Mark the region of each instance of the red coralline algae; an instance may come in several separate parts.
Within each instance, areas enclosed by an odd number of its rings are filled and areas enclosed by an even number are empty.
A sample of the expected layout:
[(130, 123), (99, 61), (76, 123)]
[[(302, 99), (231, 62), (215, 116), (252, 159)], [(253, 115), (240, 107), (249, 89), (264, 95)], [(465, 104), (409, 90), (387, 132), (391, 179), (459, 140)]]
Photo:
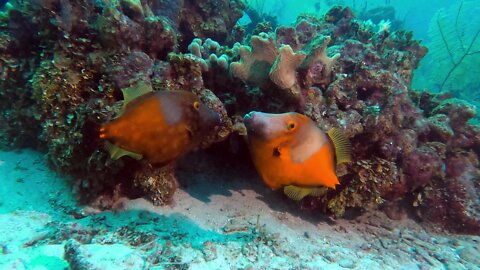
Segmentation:
[(409, 191), (415, 191), (416, 189), (424, 187), (437, 179), (440, 179), (445, 176), (444, 168), (443, 167), (444, 165), (441, 158), (437, 153), (436, 149), (429, 147), (426, 145), (416, 149), (412, 152), (405, 156), (404, 160), (402, 162), (403, 165), (402, 168), (406, 180), (406, 184), (409, 188), (408, 192)]
[(478, 188), (478, 179), (480, 179), (480, 174), (478, 169), (479, 163), (477, 155), (472, 152), (463, 151), (461, 152), (452, 153), (446, 162), (446, 177), (433, 181), (430, 188), (427, 188), (417, 197), (418, 211), (419, 216), (426, 220), (442, 224), (444, 226), (458, 232), (476, 234), (480, 234), (480, 208), (478, 204), (479, 199)]

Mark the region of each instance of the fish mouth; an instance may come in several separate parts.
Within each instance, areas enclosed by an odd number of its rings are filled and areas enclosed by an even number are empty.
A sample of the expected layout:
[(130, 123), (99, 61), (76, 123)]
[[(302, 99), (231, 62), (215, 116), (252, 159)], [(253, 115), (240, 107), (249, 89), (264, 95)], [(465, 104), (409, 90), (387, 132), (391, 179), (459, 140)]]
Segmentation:
[(256, 112), (252, 111), (244, 115), (243, 121), (248, 131), (251, 131), (253, 129), (253, 125), (255, 113)]
[(261, 116), (259, 119), (259, 114), (261, 114), (260, 112), (252, 111), (251, 111), (244, 116), (243, 121), (245, 126), (247, 130), (247, 135), (249, 136), (258, 137), (262, 137), (262, 131), (264, 128), (264, 124), (262, 121), (258, 121), (261, 120)]
[(205, 131), (208, 131), (215, 128), (216, 127), (220, 126), (222, 123), (222, 117), (220, 113), (207, 109), (209, 110), (202, 110), (200, 113), (200, 117), (201, 125)]

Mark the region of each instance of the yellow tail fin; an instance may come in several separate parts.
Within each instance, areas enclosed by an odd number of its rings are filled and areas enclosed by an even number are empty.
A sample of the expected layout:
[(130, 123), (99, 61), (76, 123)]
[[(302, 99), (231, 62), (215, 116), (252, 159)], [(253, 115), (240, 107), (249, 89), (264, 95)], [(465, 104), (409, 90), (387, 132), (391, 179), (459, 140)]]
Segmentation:
[(329, 137), (333, 143), (335, 149), (335, 153), (337, 164), (337, 165), (342, 163), (351, 162), (351, 144), (348, 138), (337, 128), (331, 128), (327, 133)]

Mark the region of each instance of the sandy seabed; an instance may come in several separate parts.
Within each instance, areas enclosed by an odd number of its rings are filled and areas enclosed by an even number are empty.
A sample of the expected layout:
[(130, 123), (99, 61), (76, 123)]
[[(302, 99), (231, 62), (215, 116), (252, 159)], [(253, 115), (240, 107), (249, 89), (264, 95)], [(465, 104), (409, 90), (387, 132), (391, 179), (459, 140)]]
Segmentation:
[(0, 152), (0, 269), (364, 269), (480, 269), (480, 237), (435, 233), (407, 218), (399, 221), (390, 220), (382, 212), (369, 212), (354, 218), (333, 220), (317, 212), (301, 211), (295, 203), (287, 200), (280, 194), (266, 189), (254, 173), (240, 170), (229, 174), (213, 173), (201, 168), (180, 167), (178, 173), (181, 187), (175, 195), (172, 206), (158, 207), (143, 199), (122, 199), (116, 211), (100, 211), (78, 204), (68, 180), (55, 174), (46, 167), (42, 154), (27, 150), (11, 152)]

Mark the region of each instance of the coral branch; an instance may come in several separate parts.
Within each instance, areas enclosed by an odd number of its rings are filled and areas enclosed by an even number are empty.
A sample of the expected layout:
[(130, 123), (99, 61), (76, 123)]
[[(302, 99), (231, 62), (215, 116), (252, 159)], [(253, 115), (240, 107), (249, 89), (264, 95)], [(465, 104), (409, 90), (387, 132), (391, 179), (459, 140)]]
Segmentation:
[(462, 55), (458, 61), (459, 62), (453, 62), (453, 66), (452, 66), (443, 80), (440, 87), (440, 91), (444, 90), (443, 89), (443, 88), (450, 77), (453, 73), (464, 60), (467, 56), (470, 56), (475, 54), (478, 52), (471, 53), (470, 55), (470, 51), (480, 33), (480, 29), (479, 29), (474, 36), (469, 46), (465, 52)]

